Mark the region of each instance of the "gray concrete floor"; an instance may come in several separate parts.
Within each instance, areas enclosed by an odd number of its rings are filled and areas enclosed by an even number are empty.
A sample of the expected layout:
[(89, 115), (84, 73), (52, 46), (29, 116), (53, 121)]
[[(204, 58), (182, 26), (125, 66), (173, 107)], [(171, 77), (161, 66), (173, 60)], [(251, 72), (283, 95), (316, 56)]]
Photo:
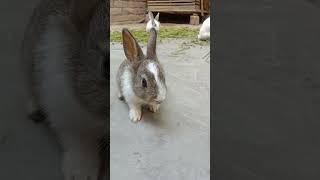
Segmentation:
[(117, 89), (115, 77), (117, 69), (125, 57), (121, 43), (113, 43), (111, 46), (111, 89), (110, 93), (111, 113), (111, 133), (111, 158), (110, 162), (111, 166), (111, 180), (209, 180), (210, 174), (210, 79), (210, 66), (209, 62), (202, 58), (209, 50), (209, 46), (203, 46), (193, 45), (186, 41), (176, 40), (159, 43), (157, 51), (159, 59), (162, 63), (166, 72), (166, 77), (168, 89), (168, 93), (166, 101), (161, 105), (160, 110), (156, 113), (151, 113), (144, 110), (142, 121), (136, 124), (131, 122), (128, 117), (128, 106), (122, 101), (118, 100), (117, 95)]

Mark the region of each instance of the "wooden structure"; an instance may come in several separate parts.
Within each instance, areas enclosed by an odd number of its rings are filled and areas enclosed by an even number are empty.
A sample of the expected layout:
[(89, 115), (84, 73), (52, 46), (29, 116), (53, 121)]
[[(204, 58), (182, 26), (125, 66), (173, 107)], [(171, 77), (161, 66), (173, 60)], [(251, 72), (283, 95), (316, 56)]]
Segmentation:
[(147, 0), (147, 7), (149, 11), (156, 12), (161, 12), (179, 14), (190, 14), (190, 24), (199, 24), (199, 14), (201, 17), (205, 17), (210, 14), (210, 0)]
[(111, 24), (122, 24), (139, 23), (144, 21), (145, 20), (147, 4), (146, 0), (110, 0), (110, 16)]

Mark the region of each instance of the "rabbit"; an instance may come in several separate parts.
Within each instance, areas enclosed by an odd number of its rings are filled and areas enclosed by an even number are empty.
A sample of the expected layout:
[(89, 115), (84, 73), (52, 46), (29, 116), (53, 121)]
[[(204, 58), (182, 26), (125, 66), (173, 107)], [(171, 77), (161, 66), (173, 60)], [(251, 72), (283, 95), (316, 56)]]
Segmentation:
[(147, 46), (147, 50), (146, 57), (144, 54), (138, 43), (132, 35), (128, 29), (124, 28), (122, 31), (124, 54), (125, 53), (126, 58), (119, 67), (117, 74), (117, 81), (119, 92), (119, 96), (118, 94), (120, 100), (125, 100), (129, 107), (129, 119), (134, 122), (140, 121), (142, 117), (142, 107), (145, 106), (152, 112), (156, 112), (159, 108), (161, 103), (165, 100), (166, 96), (167, 88), (165, 78), (165, 74), (164, 70), (157, 57), (156, 50), (157, 31), (152, 27), (150, 31), (150, 35)]
[(160, 26), (159, 17), (160, 14), (158, 13), (154, 19), (154, 17), (152, 12), (150, 10), (148, 14), (149, 16), (149, 20), (146, 26), (146, 32), (150, 32), (151, 28), (155, 28), (158, 32), (160, 30)]
[(109, 30), (108, 26), (109, 20), (109, 3), (105, 0), (42, 0), (35, 9), (26, 28), (22, 45), (22, 60), (25, 65), (25, 75), (28, 86), (29, 108), (28, 112), (30, 117), (35, 120), (48, 122), (49, 128), (53, 131), (62, 147), (63, 153), (62, 168), (64, 180), (78, 180), (83, 179), (100, 180), (107, 177), (106, 163), (106, 151), (109, 138), (108, 134), (109, 126), (109, 96), (108, 92), (109, 80)]
[(198, 35), (198, 39), (201, 40), (206, 40), (210, 39), (210, 17), (208, 17), (203, 23), (201, 27)]

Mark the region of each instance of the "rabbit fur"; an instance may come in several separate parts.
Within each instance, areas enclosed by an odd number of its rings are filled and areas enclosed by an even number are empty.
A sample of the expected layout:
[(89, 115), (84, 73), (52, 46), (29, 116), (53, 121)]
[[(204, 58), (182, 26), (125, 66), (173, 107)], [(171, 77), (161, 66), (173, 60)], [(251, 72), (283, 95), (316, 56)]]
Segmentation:
[(210, 17), (208, 17), (203, 23), (201, 26), (198, 36), (198, 39), (201, 40), (206, 40), (210, 39)]
[(119, 90), (119, 98), (126, 101), (129, 107), (129, 117), (131, 121), (136, 122), (141, 120), (142, 114), (142, 107), (146, 106), (150, 111), (155, 112), (159, 109), (161, 103), (165, 100), (167, 88), (165, 80), (165, 73), (163, 68), (158, 59), (156, 52), (156, 46), (157, 32), (155, 28), (151, 28), (149, 40), (147, 46), (147, 52), (146, 57), (143, 53), (138, 43), (127, 28), (122, 29), (123, 42), (123, 46), (126, 57), (126, 60), (122, 62), (119, 68), (117, 75), (117, 82)]

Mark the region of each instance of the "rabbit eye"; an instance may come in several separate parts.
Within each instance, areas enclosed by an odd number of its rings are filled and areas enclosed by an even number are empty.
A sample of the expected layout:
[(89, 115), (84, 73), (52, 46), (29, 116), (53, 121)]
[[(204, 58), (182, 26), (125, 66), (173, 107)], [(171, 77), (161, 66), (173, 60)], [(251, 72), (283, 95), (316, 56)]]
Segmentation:
[(142, 85), (145, 89), (147, 86), (147, 82), (145, 78), (143, 78), (142, 81)]

